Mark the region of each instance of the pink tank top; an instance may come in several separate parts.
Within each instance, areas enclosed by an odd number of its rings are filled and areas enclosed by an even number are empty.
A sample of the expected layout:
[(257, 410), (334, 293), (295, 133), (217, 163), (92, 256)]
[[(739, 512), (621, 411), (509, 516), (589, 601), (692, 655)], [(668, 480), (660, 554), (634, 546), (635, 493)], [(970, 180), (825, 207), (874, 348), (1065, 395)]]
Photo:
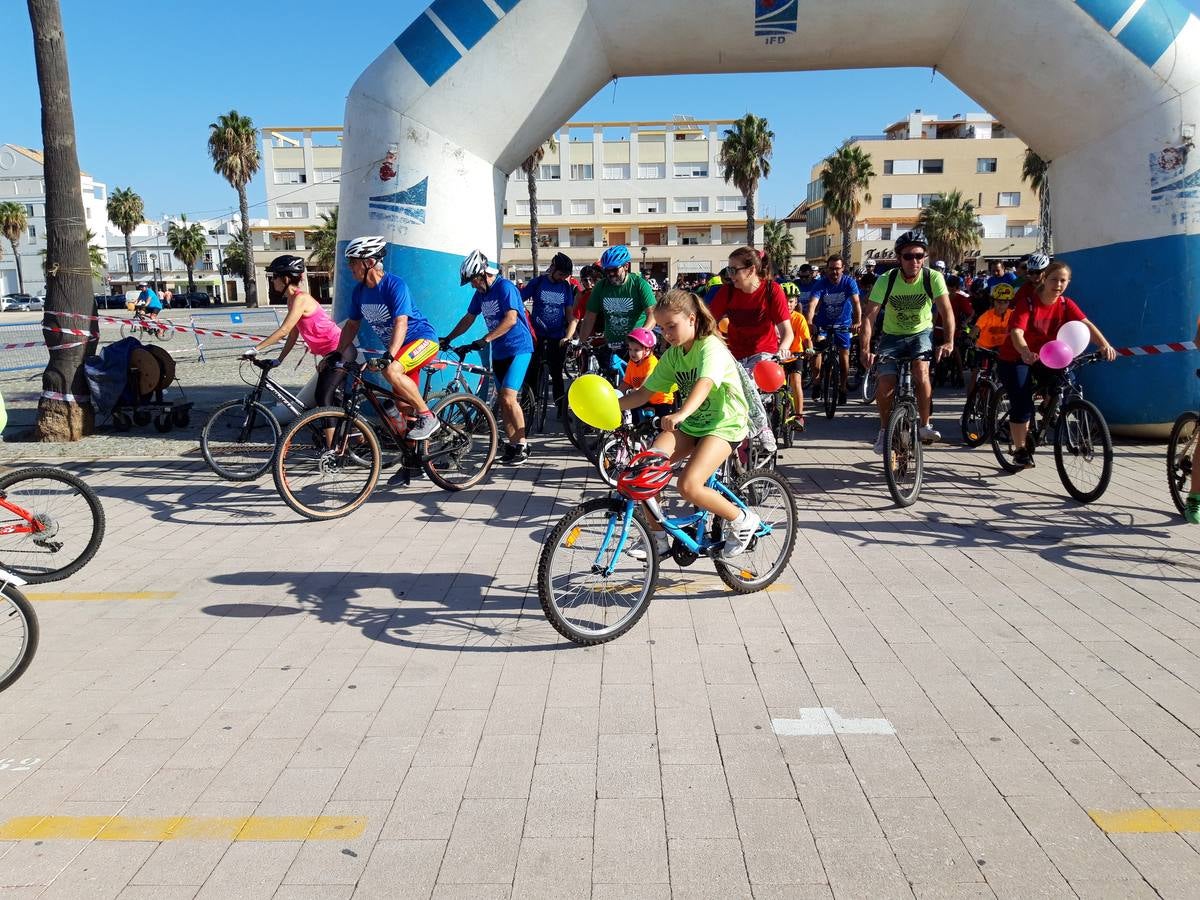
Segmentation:
[(297, 324), (299, 335), (314, 356), (324, 356), (337, 350), (340, 340), (340, 329), (332, 320), (324, 308), (318, 306), (313, 313), (301, 317)]

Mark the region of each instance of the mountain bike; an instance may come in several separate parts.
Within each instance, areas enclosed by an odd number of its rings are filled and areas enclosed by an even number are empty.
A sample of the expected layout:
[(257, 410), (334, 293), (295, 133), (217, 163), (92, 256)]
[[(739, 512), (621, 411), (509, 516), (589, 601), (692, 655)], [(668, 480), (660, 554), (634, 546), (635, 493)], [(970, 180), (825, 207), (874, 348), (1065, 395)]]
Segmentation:
[(133, 312), (133, 318), (123, 321), (120, 327), (120, 338), (148, 336), (164, 342), (169, 341), (175, 334), (175, 327), (170, 321), (159, 319), (153, 319), (141, 310)]
[(94, 557), (104, 537), (105, 517), (102, 505), (94, 490), (74, 474), (55, 467), (27, 467), (0, 474), (0, 565), (27, 583), (35, 584), (61, 580), (76, 572)]
[[(442, 425), (427, 441), (409, 441), (392, 393), (364, 380), (364, 373), (374, 368), (371, 364), (341, 363), (349, 375), (341, 406), (320, 407), (306, 412), (284, 434), (273, 465), (274, 484), (289, 507), (308, 519), (323, 520), (346, 516), (364, 503), (377, 484), (386, 451), (389, 465), (399, 462), (398, 480), (406, 484), (414, 470), (423, 470), (430, 480), (445, 490), (458, 491), (475, 486), (486, 476), (494, 461), (498, 444), (498, 427), (486, 403), (472, 394), (449, 394), (441, 397), (430, 407)], [(374, 410), (383, 426), (382, 437), (359, 411), (364, 401)]]
[[(1056, 466), (1061, 482), (1071, 497), (1084, 504), (1097, 500), (1106, 490), (1112, 475), (1113, 445), (1107, 424), (1100, 410), (1085, 398), (1074, 374), (1081, 368), (1104, 359), (1100, 352), (1079, 356), (1062, 370), (1046, 370), (1039, 366), (1044, 383), (1036, 388), (1034, 413), (1029, 425), (1027, 448), (1031, 453), (1039, 446), (1052, 440)], [(1002, 389), (994, 402), (991, 441), (994, 454), (1001, 467), (1012, 474), (1024, 468), (1015, 461), (1009, 425), (1009, 399)]]
[(883, 359), (896, 362), (899, 368), (891, 413), (885, 428), (884, 449), (884, 467), (887, 486), (894, 502), (901, 507), (911, 506), (919, 497), (923, 481), (923, 447), (919, 434), (921, 421), (914, 389), (911, 369), (914, 362), (931, 360), (933, 352), (929, 351), (910, 357), (883, 357)]
[(841, 352), (833, 338), (833, 334), (851, 334), (850, 327), (839, 326), (820, 328), (824, 335), (824, 340), (818, 353), (821, 359), (819, 379), (817, 383), (814, 397), (823, 407), (828, 418), (833, 418), (839, 404), (839, 393), (841, 389)]
[(278, 365), (275, 359), (244, 359), (260, 370), (259, 377), (251, 392), (241, 399), (230, 401), (216, 408), (203, 426), (200, 436), (200, 449), (205, 462), (218, 476), (231, 481), (251, 481), (270, 470), (282, 436), (282, 427), (277, 417), (261, 400), (266, 392), (297, 417), (304, 412), (304, 404), (293, 394), (272, 379), (270, 373)]
[(967, 396), (960, 418), (960, 427), (963, 441), (966, 446), (976, 448), (990, 439), (993, 419), (993, 406), (996, 397), (1002, 389), (997, 376), (997, 351), (976, 347), (972, 351), (980, 364), (975, 383)]
[[(422, 368), (425, 375), (422, 392), (424, 398), (431, 406), (442, 398), (455, 394), (473, 394), (489, 406), (494, 419), (500, 420), (499, 396), (494, 373), (490, 367), (465, 362), (466, 356), (475, 349), (468, 344), (445, 349), (453, 357), (436, 359)], [(528, 385), (523, 385), (518, 397), (528, 431), (538, 415), (534, 392)], [(434, 386), (435, 375), (449, 371), (449, 379), (438, 387)]]
[(37, 649), (40, 631), (36, 615), (28, 600), (19, 589), (25, 582), (10, 572), (0, 569), (0, 693), (17, 680), (29, 666)]
[[(1185, 512), (1186, 499), (1189, 493), (1198, 437), (1200, 433), (1200, 412), (1188, 411), (1181, 414), (1174, 423), (1169, 440), (1167, 454), (1167, 471), (1169, 488), (1173, 501), (1182, 516)], [(1195, 373), (1200, 379), (1200, 368)]]
[(732, 479), (728, 462), (707, 483), (741, 509), (752, 509), (763, 521), (746, 552), (730, 560), (721, 559), (724, 521), (701, 509), (679, 517), (666, 516), (657, 498), (641, 504), (618, 493), (586, 501), (568, 512), (556, 525), (542, 547), (537, 570), (539, 600), (550, 623), (565, 638), (583, 646), (609, 642), (630, 630), (645, 614), (654, 595), (660, 565), (649, 526), (652, 520), (672, 538), (670, 555), (680, 566), (689, 566), (702, 556), (710, 558), (723, 582), (737, 594), (765, 590), (786, 569), (796, 542), (797, 520), (794, 497), (786, 480), (775, 472), (752, 470)]
[[(604, 442), (607, 433), (586, 424), (568, 408), (564, 421), (565, 431), (570, 443), (582, 452), (588, 460), (594, 463), (598, 460), (601, 447)], [(615, 352), (618, 345), (614, 344), (610, 365), (606, 368), (596, 365), (596, 372), (619, 389), (624, 377), (626, 362)], [(592, 361), (596, 362), (593, 352)]]
[(872, 364), (865, 372), (862, 378), (860, 386), (860, 394), (862, 401), (867, 404), (873, 404), (876, 397), (878, 386), (878, 360), (875, 360)]

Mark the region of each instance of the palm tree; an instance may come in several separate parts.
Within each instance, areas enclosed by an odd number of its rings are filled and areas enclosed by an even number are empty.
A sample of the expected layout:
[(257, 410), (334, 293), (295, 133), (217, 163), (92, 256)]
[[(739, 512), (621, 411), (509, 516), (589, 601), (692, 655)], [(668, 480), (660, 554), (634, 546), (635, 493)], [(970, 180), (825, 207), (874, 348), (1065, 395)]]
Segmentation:
[(1028, 183), (1039, 199), (1039, 226), (1040, 234), (1039, 251), (1049, 256), (1052, 252), (1052, 227), (1049, 170), (1050, 162), (1044, 159), (1031, 149), (1027, 148), (1023, 162), (1022, 179)]
[(850, 266), (850, 258), (853, 229), (863, 203), (872, 201), (869, 191), (871, 177), (875, 177), (871, 155), (856, 146), (844, 145), (826, 159), (820, 177), (824, 186), (823, 202), (828, 212), (838, 223), (842, 238), (841, 254), (846, 265)]
[(976, 209), (971, 201), (964, 199), (960, 191), (954, 190), (947, 194), (935, 196), (921, 212), (917, 227), (923, 230), (929, 243), (929, 252), (935, 260), (944, 260), (950, 268), (960, 264), (965, 253), (980, 246), (980, 226)]
[(107, 204), (108, 219), (124, 234), (129, 281), (134, 282), (131, 234), (145, 218), (144, 200), (131, 188), (116, 188), (110, 195)]
[[(87, 245), (86, 230), (64, 28), (58, 0), (26, 0), (32, 28), (40, 100), (44, 156), (46, 243), (48, 267), (45, 325), (76, 330), (95, 310)], [(84, 356), (94, 351), (99, 326), (91, 322), (92, 339), (80, 342), (77, 337), (47, 330), (45, 337), (49, 360), (43, 374), (35, 438), (42, 441), (73, 441), (93, 431), (94, 415), (83, 367)]]
[(741, 119), (736, 121), (732, 128), (725, 130), (719, 157), (725, 182), (733, 184), (742, 194), (746, 202), (746, 233), (748, 247), (755, 247), (755, 198), (760, 179), (769, 177), (774, 134), (769, 128), (767, 119), (748, 113)]
[(542, 162), (546, 154), (556, 152), (558, 148), (557, 140), (552, 136), (549, 140), (538, 147), (521, 165), (521, 170), (526, 176), (530, 211), (532, 268), (535, 275), (539, 272), (538, 255), (539, 244), (538, 237), (537, 184), (537, 176)]
[(333, 274), (336, 264), (336, 248), (339, 212), (336, 206), (331, 212), (321, 213), (322, 224), (318, 230), (310, 233), (306, 241), (313, 252), (310, 255), (308, 264), (310, 269)]
[(187, 272), (189, 293), (195, 293), (194, 270), (195, 263), (203, 256), (207, 243), (207, 234), (202, 225), (198, 223), (187, 223), (186, 214), (181, 214), (181, 221), (170, 223), (167, 233), (167, 242), (175, 256), (184, 264)]
[(214, 162), (214, 171), (226, 179), (238, 193), (244, 261), (244, 282), (247, 307), (258, 306), (246, 186), (259, 168), (260, 160), (256, 133), (251, 119), (232, 110), (227, 114), (221, 115), (210, 127), (208, 150)]
[(13, 201), (8, 201), (0, 204), (0, 232), (9, 241), (16, 266), (19, 288), (20, 293), (24, 293), (23, 272), (20, 254), (17, 248), (18, 242), (28, 226), (25, 206)]
[(778, 275), (785, 275), (791, 267), (791, 260), (795, 250), (795, 241), (794, 236), (787, 223), (776, 219), (771, 219), (764, 224), (764, 250), (774, 272)]

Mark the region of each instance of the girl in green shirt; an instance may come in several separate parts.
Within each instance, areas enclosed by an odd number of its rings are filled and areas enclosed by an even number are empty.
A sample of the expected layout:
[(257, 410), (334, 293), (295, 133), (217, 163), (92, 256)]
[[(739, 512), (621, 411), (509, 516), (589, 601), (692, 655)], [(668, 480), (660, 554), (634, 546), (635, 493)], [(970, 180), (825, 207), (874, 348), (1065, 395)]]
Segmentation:
[[(661, 431), (652, 448), (670, 457), (671, 461), (689, 460), (678, 478), (678, 491), (687, 503), (710, 512), (731, 524), (722, 554), (726, 559), (743, 553), (761, 524), (758, 515), (738, 507), (705, 484), (749, 432), (749, 412), (737, 364), (720, 335), (717, 324), (707, 306), (693, 293), (673, 289), (656, 306), (656, 322), (670, 346), (641, 387), (620, 399), (621, 409), (633, 409), (645, 405), (654, 393), (667, 391), (677, 384), (683, 404), (678, 411), (661, 418)], [(661, 555), (670, 547), (665, 533), (656, 532), (656, 544)]]

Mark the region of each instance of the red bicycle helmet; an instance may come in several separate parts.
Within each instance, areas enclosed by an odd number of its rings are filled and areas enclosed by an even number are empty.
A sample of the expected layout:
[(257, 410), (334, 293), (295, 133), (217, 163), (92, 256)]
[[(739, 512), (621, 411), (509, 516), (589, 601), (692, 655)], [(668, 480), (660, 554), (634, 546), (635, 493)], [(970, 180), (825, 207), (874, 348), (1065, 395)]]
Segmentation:
[(672, 471), (669, 459), (666, 455), (656, 451), (644, 451), (635, 455), (619, 475), (617, 481), (617, 489), (623, 495), (635, 501), (645, 501), (651, 499), (661, 492), (671, 480)]

